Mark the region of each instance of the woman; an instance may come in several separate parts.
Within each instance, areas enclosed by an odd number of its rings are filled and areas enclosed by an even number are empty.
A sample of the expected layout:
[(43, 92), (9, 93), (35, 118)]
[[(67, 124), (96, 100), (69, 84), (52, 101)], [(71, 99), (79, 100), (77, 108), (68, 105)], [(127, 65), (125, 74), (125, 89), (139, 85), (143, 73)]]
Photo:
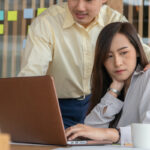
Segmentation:
[(126, 23), (116, 22), (108, 25), (102, 30), (98, 38), (96, 47), (95, 60), (92, 75), (92, 94), (90, 111), (85, 120), (85, 125), (79, 124), (66, 129), (66, 135), (70, 141), (77, 137), (83, 137), (96, 140), (107, 140), (113, 142), (122, 142), (120, 144), (131, 143), (131, 129), (130, 125), (133, 123), (150, 123), (150, 69), (145, 72), (142, 71), (144, 67), (148, 62), (137, 34), (135, 29), (130, 23)]

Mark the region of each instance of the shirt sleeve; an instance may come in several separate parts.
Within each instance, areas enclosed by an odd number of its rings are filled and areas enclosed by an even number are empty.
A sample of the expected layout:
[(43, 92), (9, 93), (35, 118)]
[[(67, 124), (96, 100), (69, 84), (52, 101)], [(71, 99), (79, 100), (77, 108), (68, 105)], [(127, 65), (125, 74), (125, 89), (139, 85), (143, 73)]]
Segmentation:
[(139, 106), (139, 110), (140, 122), (143, 123), (149, 123), (150, 125), (150, 70), (147, 70), (144, 74), (146, 75), (142, 77), (145, 79), (143, 79), (142, 84), (143, 84), (142, 87), (143, 93)]
[[(128, 144), (132, 144), (131, 128), (131, 125), (124, 127), (120, 127), (120, 134), (121, 132), (120, 143), (121, 145)], [(143, 118), (144, 120), (140, 123), (150, 123), (150, 110), (149, 110), (145, 112), (145, 117)]]
[[(149, 70), (145, 72), (141, 80), (142, 82), (140, 86), (141, 86), (141, 90), (138, 92), (141, 92), (142, 98), (140, 99), (138, 115), (140, 120), (139, 119), (139, 123), (149, 123), (150, 125), (150, 70)], [(120, 142), (122, 145), (130, 143), (130, 144), (132, 143), (131, 132), (131, 125), (124, 127), (120, 127), (121, 136), (120, 141)]]
[[(30, 27), (26, 45), (22, 61), (22, 65), (21, 70), (19, 74), (19, 76), (27, 76), (45, 75), (47, 71), (49, 64), (50, 61), (52, 61), (53, 47), (53, 34), (52, 30), (49, 25), (45, 25), (47, 24), (42, 20), (38, 20), (40, 19), (38, 18), (34, 20), (34, 21)], [(48, 30), (47, 32), (47, 28), (49, 28)]]
[(131, 126), (130, 125), (125, 127), (120, 127), (120, 137), (121, 135), (120, 140), (120, 144), (122, 145), (127, 144), (131, 144), (132, 143), (131, 134)]
[[(91, 126), (95, 127), (106, 128), (108, 127), (110, 122), (114, 119), (116, 114), (120, 112), (120, 111), (123, 106), (123, 102), (113, 96), (108, 92), (107, 92), (103, 98), (102, 98), (100, 103), (96, 105), (90, 113), (85, 119), (84, 123)], [(105, 107), (107, 107), (106, 111), (104, 112), (103, 112)]]

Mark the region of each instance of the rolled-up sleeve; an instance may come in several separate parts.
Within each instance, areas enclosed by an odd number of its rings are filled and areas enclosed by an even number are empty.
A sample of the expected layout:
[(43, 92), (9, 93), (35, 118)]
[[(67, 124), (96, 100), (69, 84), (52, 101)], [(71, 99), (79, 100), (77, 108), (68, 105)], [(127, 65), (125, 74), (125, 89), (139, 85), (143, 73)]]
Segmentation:
[[(100, 103), (96, 105), (92, 111), (90, 113), (85, 119), (84, 123), (91, 126), (95, 127), (106, 128), (108, 127), (110, 122), (114, 119), (116, 114), (120, 112), (120, 111), (123, 106), (123, 102), (113, 96), (108, 92), (107, 92), (103, 98), (102, 98)], [(104, 113), (104, 108), (107, 108), (105, 112)]]

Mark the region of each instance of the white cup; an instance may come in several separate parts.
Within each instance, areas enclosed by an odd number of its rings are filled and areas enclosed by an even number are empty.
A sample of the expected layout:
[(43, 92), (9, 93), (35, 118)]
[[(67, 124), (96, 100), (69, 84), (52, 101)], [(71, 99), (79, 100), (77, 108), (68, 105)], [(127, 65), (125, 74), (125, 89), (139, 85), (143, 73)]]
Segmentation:
[(143, 124), (137, 123), (133, 123), (131, 126), (131, 131), (133, 146), (137, 148), (141, 148), (150, 149), (150, 124)]

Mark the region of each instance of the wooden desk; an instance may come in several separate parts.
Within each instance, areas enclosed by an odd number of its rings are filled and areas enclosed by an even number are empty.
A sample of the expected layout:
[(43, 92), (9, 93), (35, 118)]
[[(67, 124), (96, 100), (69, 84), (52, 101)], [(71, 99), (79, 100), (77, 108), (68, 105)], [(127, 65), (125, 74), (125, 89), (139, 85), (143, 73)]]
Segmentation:
[(59, 150), (57, 149), (61, 150), (59, 149), (64, 150), (142, 150), (138, 148), (126, 147), (127, 146), (114, 145), (98, 146), (65, 146), (67, 147), (63, 146), (65, 147), (61, 146), (47, 146), (43, 145), (45, 146), (41, 146), (25, 145), (11, 145), (11, 149), (9, 150)]
[(127, 146), (113, 145), (97, 146), (63, 146), (65, 147), (61, 146), (40, 146), (24, 145), (11, 145), (11, 149), (9, 150), (143, 150), (140, 148), (134, 148), (131, 146)]
[[(9, 150), (51, 150), (57, 148), (62, 148), (57, 146), (53, 146), (51, 145), (52, 146), (47, 146), (43, 145), (45, 146), (41, 146), (27, 145), (11, 145), (11, 149)], [(63, 146), (63, 148), (64, 148), (64, 147)]]

